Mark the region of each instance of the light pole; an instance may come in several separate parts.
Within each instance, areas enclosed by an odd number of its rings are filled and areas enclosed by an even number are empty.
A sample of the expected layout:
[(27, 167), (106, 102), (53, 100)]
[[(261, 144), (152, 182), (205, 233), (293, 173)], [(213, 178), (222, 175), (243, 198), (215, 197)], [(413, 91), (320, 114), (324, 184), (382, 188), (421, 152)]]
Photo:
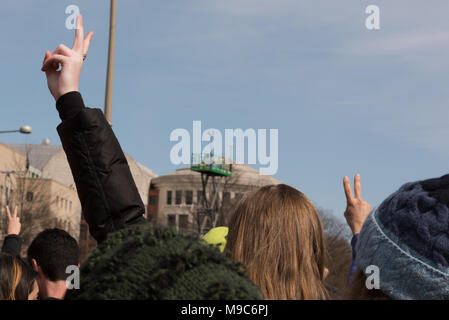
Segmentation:
[(12, 133), (19, 132), (23, 134), (31, 134), (32, 132), (32, 128), (30, 126), (26, 125), (25, 125), (16, 130), (12, 130), (0, 131), (0, 135), (2, 133)]
[(110, 16), (109, 39), (108, 57), (107, 74), (106, 86), (105, 107), (105, 116), (110, 125), (112, 124), (112, 98), (113, 88), (114, 66), (114, 55), (115, 45), (116, 23), (116, 0), (110, 0)]
[[(6, 174), (7, 179), (6, 194), (6, 201), (8, 206), (9, 206), (11, 189), (11, 174), (25, 174), (28, 172), (29, 168), (29, 162), (28, 155), (27, 153), (26, 162), (26, 169), (21, 171), (14, 170), (6, 171), (0, 171), (0, 173), (5, 174)], [(28, 125), (23, 125), (17, 130), (12, 130), (0, 131), (0, 135), (2, 133), (13, 133), (18, 132), (24, 134), (31, 134), (32, 132), (32, 128)]]

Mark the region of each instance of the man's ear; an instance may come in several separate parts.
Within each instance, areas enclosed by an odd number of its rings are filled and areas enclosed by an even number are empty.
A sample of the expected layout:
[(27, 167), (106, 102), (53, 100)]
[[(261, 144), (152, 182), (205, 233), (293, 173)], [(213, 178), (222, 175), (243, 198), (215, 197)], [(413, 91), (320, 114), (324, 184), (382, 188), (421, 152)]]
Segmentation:
[(33, 269), (35, 270), (33, 271), (39, 272), (40, 268), (38, 265), (36, 260), (35, 259), (31, 259)]

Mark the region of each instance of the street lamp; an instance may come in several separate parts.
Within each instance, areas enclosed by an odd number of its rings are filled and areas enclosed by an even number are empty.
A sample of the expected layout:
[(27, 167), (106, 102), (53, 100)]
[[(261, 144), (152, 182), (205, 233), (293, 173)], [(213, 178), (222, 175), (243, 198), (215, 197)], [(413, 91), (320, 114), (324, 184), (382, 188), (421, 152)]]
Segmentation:
[[(27, 153), (26, 164), (26, 170), (22, 171), (18, 171), (14, 170), (10, 171), (0, 171), (0, 173), (5, 174), (6, 174), (7, 179), (6, 196), (6, 201), (8, 206), (10, 201), (11, 183), (11, 174), (25, 174), (28, 172), (29, 168), (29, 162), (28, 155)], [(0, 133), (10, 133), (19, 132), (23, 134), (31, 134), (32, 130), (31, 126), (27, 125), (23, 125), (17, 130), (12, 130), (0, 131)]]
[(16, 130), (12, 130), (0, 131), (0, 135), (2, 133), (10, 133), (19, 132), (24, 134), (28, 134), (32, 133), (32, 128), (30, 126), (26, 125), (23, 126), (19, 128), (21, 129)]
[(106, 118), (110, 125), (112, 125), (112, 94), (113, 88), (114, 66), (115, 49), (116, 21), (116, 0), (110, 0), (110, 13), (109, 36), (108, 58), (107, 71), (106, 87), (105, 102), (104, 113)]

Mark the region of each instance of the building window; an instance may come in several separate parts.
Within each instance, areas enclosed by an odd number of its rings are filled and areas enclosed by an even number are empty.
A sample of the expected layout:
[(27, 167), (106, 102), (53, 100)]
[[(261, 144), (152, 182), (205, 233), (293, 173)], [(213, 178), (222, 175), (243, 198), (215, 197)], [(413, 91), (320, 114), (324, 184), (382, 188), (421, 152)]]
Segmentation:
[(30, 202), (33, 201), (33, 192), (27, 192), (26, 195), (26, 201)]
[(186, 203), (187, 205), (191, 205), (193, 202), (193, 191), (189, 190), (187, 190), (186, 193)]
[(156, 206), (158, 203), (158, 196), (150, 196), (149, 201), (149, 205)]
[(167, 223), (169, 227), (176, 227), (176, 215), (174, 214), (170, 214), (166, 217), (168, 218), (168, 223)]
[(223, 192), (223, 203), (225, 204), (229, 203), (230, 199), (230, 192)]
[(181, 190), (177, 190), (175, 194), (175, 203), (176, 205), (180, 205), (182, 202), (182, 192)]
[(188, 215), (184, 214), (182, 214), (178, 216), (179, 222), (178, 223), (179, 229), (183, 230), (187, 230), (188, 228)]
[(167, 200), (166, 204), (169, 205), (173, 204), (172, 203), (172, 191), (167, 191)]
[(87, 240), (87, 225), (83, 223), (80, 226), (80, 240)]
[(241, 193), (236, 193), (235, 196), (235, 200), (239, 201), (243, 196), (243, 194)]

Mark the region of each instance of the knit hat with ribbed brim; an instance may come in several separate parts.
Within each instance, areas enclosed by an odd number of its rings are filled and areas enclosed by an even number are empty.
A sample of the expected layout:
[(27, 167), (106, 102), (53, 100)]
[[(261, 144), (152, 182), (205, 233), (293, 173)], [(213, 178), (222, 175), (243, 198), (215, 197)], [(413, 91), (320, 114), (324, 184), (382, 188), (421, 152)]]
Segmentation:
[(393, 299), (449, 299), (449, 175), (439, 178), (405, 184), (400, 189), (385, 200), (377, 209), (372, 211), (363, 225), (357, 244), (357, 264), (365, 272), (370, 265), (378, 266), (379, 270), (380, 290)]
[(148, 224), (133, 230), (123, 230), (112, 234), (91, 253), (81, 269), (80, 290), (70, 290), (67, 297), (77, 299), (125, 299), (178, 300), (190, 299), (195, 300), (207, 300), (218, 299), (223, 300), (262, 299), (259, 289), (247, 278), (242, 265), (226, 258), (217, 248), (194, 236), (179, 233), (172, 229), (158, 227)]

